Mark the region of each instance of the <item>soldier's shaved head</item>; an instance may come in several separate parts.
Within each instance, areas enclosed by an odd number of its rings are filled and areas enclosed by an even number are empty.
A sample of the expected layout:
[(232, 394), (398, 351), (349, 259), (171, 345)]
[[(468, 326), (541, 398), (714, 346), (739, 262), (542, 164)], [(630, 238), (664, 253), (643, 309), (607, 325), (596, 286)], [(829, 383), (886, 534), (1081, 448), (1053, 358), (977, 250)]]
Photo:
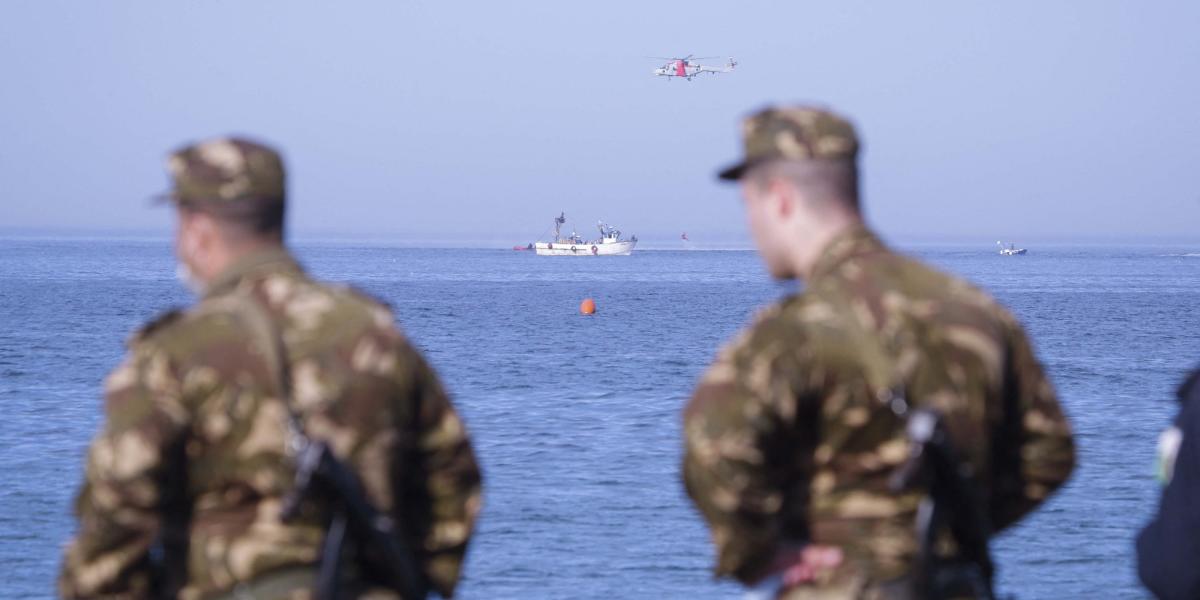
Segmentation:
[(782, 180), (798, 188), (802, 199), (811, 203), (818, 209), (847, 209), (856, 212), (860, 210), (859, 200), (858, 169), (853, 160), (835, 159), (797, 160), (778, 159), (766, 162), (748, 169), (744, 179), (746, 183), (765, 188), (772, 179)]
[(179, 205), (181, 211), (192, 213), (201, 212), (211, 216), (226, 239), (229, 243), (260, 242), (282, 242), (284, 234), (285, 214), (285, 203), (281, 202), (257, 203), (234, 207), (226, 207), (207, 205), (194, 205), (183, 203)]

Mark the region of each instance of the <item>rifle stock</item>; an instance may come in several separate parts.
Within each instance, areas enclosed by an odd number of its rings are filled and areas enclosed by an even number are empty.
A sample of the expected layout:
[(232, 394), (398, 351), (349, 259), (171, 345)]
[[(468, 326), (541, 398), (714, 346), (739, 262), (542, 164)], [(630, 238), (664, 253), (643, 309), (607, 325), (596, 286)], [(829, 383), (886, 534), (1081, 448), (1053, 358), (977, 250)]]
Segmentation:
[(399, 592), (405, 600), (426, 598), (429, 590), (415, 555), (403, 540), (394, 520), (374, 507), (369, 500), (356, 474), (343, 462), (336, 457), (325, 443), (306, 440), (298, 458), (295, 485), (284, 501), (282, 517), (285, 522), (295, 519), (302, 501), (309, 496), (327, 500), (332, 510), (318, 576), (318, 599), (335, 600), (341, 583), (341, 571), (346, 548), (352, 548), (357, 561), (355, 565), (367, 581), (384, 585)]

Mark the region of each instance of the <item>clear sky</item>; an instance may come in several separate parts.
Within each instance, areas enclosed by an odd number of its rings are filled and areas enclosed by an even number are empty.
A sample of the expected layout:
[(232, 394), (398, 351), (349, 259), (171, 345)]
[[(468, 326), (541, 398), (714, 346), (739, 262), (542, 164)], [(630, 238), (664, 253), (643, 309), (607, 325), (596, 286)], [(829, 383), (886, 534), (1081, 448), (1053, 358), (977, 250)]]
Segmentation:
[[(169, 231), (168, 212), (145, 208), (145, 197), (165, 188), (164, 155), (183, 142), (226, 133), (249, 134), (283, 147), (290, 166), (294, 236), (368, 236), (400, 240), (456, 239), (524, 243), (539, 235), (561, 209), (587, 233), (600, 217), (646, 239), (736, 239), (745, 233), (736, 187), (715, 183), (713, 170), (737, 157), (739, 116), (768, 102), (818, 101), (853, 117), (864, 140), (865, 201), (871, 221), (890, 236), (936, 240), (1169, 238), (1200, 241), (1200, 3), (1194, 2), (625, 2), (233, 2), (89, 2), (40, 0), (0, 3), (0, 230)], [(736, 73), (681, 82), (650, 75), (660, 62), (643, 57), (689, 54), (738, 58)]]

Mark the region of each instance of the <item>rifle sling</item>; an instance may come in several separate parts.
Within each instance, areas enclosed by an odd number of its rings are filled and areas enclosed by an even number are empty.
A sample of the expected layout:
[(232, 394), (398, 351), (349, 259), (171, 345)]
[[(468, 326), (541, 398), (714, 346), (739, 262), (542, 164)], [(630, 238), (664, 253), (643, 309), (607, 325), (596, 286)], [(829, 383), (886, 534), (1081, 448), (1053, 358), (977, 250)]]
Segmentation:
[(275, 384), (279, 399), (284, 405), (289, 417), (289, 424), (293, 429), (292, 433), (307, 438), (302, 422), (293, 404), (290, 368), (285, 344), (280, 329), (276, 327), (270, 315), (260, 302), (246, 291), (234, 300), (233, 305), (243, 317), (244, 324), (248, 327), (253, 339), (257, 340)]

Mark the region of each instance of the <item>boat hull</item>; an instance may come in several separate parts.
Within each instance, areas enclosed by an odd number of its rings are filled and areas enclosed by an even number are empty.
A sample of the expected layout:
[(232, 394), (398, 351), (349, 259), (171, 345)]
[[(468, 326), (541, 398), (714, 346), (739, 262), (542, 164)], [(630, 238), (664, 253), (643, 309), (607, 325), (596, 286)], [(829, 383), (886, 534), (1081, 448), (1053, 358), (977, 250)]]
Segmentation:
[(581, 243), (575, 244), (565, 243), (537, 242), (534, 249), (537, 255), (542, 256), (621, 256), (630, 255), (636, 245), (637, 241), (618, 241), (616, 242), (592, 243)]

